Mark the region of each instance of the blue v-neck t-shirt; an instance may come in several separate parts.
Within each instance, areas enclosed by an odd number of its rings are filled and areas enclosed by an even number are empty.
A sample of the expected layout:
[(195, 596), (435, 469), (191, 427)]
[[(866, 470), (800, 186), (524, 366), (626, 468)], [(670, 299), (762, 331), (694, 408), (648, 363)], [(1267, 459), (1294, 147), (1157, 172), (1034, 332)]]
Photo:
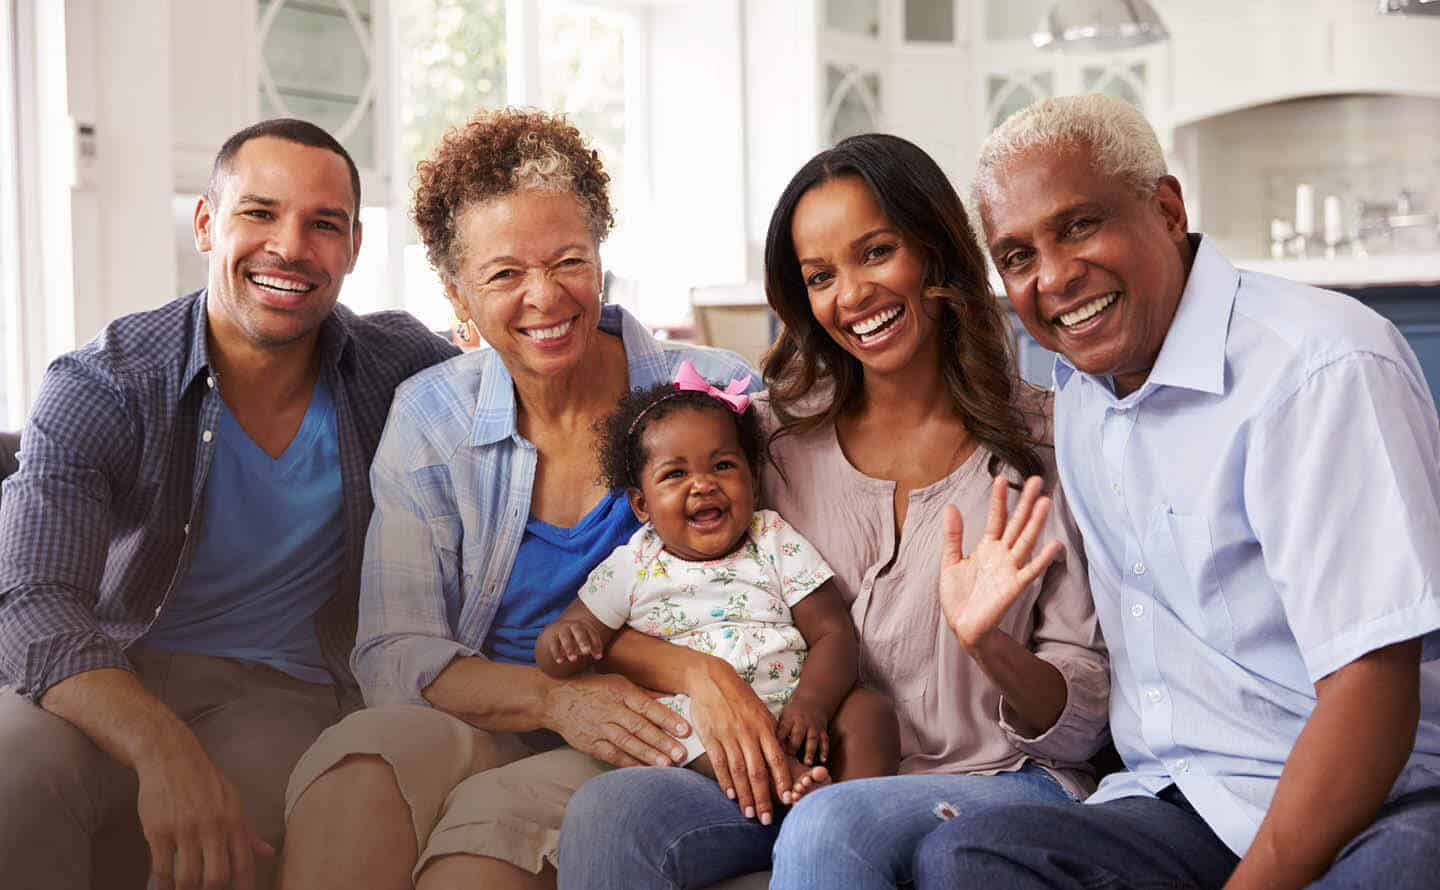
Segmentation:
[(527, 521), (510, 576), (481, 651), (492, 660), (534, 666), (534, 647), (541, 632), (575, 599), (588, 574), (617, 547), (627, 542), (640, 526), (623, 492), (611, 491), (573, 527), (558, 527), (531, 516)]
[(344, 552), (343, 501), (335, 405), (329, 387), (318, 382), (299, 431), (279, 458), (272, 458), (250, 438), (228, 410), (222, 409), (214, 440), (215, 449), (207, 478), (200, 527), (189, 532), (200, 536), (189, 569), (140, 643), (157, 648), (261, 662), (307, 682), (331, 684), (315, 631), (315, 615), (336, 591)]

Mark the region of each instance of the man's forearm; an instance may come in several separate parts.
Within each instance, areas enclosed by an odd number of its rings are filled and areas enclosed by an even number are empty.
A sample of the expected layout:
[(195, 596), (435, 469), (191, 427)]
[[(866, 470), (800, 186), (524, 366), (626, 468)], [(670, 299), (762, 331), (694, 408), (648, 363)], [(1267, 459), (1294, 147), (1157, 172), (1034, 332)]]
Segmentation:
[(194, 740), (191, 731), (168, 707), (148, 690), (133, 673), (121, 669), (105, 668), (74, 674), (47, 690), (40, 703), (43, 708), (76, 726), (99, 747), (126, 767), (137, 771), (145, 760), (168, 756), (177, 746)]
[(1414, 640), (1373, 651), (1317, 683), (1318, 703), (1291, 752), (1270, 807), (1252, 845), (1232, 877), (1226, 889), (1304, 887), (1324, 874), (1342, 848), (1372, 822), (1413, 749), (1419, 714), (1419, 640)]
[(421, 693), (436, 708), (451, 714), (480, 729), (495, 732), (520, 732), (546, 728), (546, 704), (549, 693), (559, 681), (545, 676), (538, 668), (491, 661), (477, 657), (455, 658)]

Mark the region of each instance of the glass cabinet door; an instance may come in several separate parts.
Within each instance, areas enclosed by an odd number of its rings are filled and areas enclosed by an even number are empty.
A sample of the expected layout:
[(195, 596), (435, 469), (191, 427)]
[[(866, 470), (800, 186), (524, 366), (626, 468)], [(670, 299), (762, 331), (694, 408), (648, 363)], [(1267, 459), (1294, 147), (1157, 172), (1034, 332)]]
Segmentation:
[(825, 65), (827, 103), (822, 125), (822, 135), (828, 145), (832, 145), (851, 135), (880, 131), (882, 127), (881, 84), (879, 73), (854, 66), (844, 67), (831, 63)]
[(903, 39), (909, 43), (954, 43), (956, 32), (956, 14), (954, 0), (904, 0), (904, 10)]
[(289, 116), (309, 120), (326, 129), (347, 148), (360, 168), (374, 171), (380, 164), (375, 132), (375, 97), (377, 89), (377, 65), (374, 57), (376, 0), (259, 0), (258, 9), (260, 108), (262, 118)]

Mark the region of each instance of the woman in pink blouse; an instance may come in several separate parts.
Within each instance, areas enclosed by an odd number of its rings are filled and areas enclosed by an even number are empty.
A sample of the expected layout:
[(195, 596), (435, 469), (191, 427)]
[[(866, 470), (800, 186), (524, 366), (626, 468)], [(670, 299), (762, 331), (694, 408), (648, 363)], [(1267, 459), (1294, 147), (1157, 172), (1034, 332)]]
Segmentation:
[[(592, 780), (570, 803), (561, 844), (561, 886), (697, 887), (774, 864), (773, 888), (892, 888), (910, 880), (913, 850), (950, 815), (996, 804), (1083, 797), (1094, 785), (1085, 762), (1107, 738), (1108, 665), (1088, 589), (1081, 545), (1058, 486), (1049, 439), (1049, 397), (1019, 380), (1010, 357), (1005, 317), (986, 279), (985, 261), (957, 193), (934, 161), (913, 143), (888, 135), (849, 138), (812, 159), (792, 178), (772, 217), (766, 249), (766, 290), (785, 327), (764, 365), (771, 392), (761, 402), (772, 434), (764, 497), (824, 555), (851, 610), (861, 646), (861, 682), (891, 697), (901, 726), (901, 775), (836, 784), (800, 801), (776, 829), (745, 820), (719, 792), (690, 783), (673, 770), (627, 770)], [(986, 532), (992, 498), (1008, 485), (1017, 517), (1043, 515), (1035, 565), (1064, 548), (1008, 608), (984, 608), (951, 568), (942, 607), (941, 572), (951, 506), (963, 521), (963, 553), (972, 554)], [(1033, 510), (1040, 484), (1049, 492), (1051, 510)]]

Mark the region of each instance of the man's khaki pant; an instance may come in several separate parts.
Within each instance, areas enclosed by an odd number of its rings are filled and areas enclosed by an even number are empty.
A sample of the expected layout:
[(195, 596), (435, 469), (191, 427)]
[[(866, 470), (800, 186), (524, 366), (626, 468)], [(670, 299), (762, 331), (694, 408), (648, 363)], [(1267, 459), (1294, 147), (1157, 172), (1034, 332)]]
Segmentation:
[[(0, 692), (0, 862), (3, 887), (44, 890), (129, 889), (132, 876), (117, 874), (112, 863), (96, 860), (92, 850), (97, 837), (116, 839), (127, 847), (122, 858), (132, 863), (148, 861), (137, 819), (137, 778), (73, 726), (6, 689)], [(142, 683), (188, 724), (211, 759), (237, 788), (246, 813), (259, 835), (279, 850), (283, 836), (285, 785), (296, 762), (322, 731), (343, 714), (333, 687), (306, 683), (263, 665), (137, 647), (128, 653)], [(257, 887), (270, 888), (273, 884), (279, 856), (257, 861)]]

